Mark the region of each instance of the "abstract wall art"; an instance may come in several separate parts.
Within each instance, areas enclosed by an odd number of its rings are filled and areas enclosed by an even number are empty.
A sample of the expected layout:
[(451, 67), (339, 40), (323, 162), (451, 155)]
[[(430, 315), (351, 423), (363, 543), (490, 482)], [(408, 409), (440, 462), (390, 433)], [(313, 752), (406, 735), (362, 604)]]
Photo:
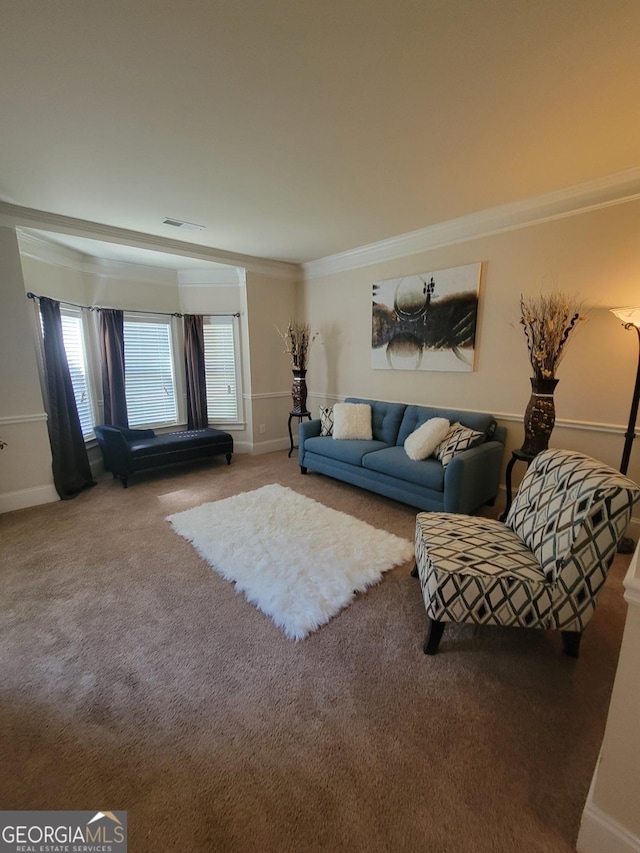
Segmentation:
[(481, 262), (442, 270), (428, 272), (375, 282), (372, 288), (372, 367), (378, 369), (405, 370), (469, 371), (473, 369)]

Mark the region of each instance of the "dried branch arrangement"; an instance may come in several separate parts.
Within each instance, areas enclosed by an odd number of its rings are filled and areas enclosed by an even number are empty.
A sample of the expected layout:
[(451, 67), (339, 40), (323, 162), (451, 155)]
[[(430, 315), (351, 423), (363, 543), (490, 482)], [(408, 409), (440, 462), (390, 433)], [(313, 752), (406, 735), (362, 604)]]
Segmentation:
[(521, 295), (521, 324), (524, 328), (530, 360), (536, 379), (553, 379), (558, 366), (564, 355), (567, 342), (578, 324), (586, 319), (580, 312), (580, 306), (574, 299), (561, 292), (526, 298)]
[(313, 342), (317, 336), (317, 333), (312, 335), (309, 324), (291, 320), (285, 333), (281, 332), (277, 326), (275, 327), (278, 332), (285, 343), (285, 352), (290, 355), (292, 363), (293, 370), (306, 370), (307, 366), (308, 353)]

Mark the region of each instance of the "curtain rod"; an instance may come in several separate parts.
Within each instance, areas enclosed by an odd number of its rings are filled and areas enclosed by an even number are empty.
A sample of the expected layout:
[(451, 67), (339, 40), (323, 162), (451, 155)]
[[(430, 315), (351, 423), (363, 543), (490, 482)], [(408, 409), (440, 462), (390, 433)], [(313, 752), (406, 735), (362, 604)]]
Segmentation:
[[(180, 318), (186, 316), (179, 312), (169, 312), (147, 311), (132, 309), (117, 309), (122, 310), (126, 313), (159, 315)], [(61, 304), (85, 310), (93, 311), (110, 310), (114, 310), (98, 306), (89, 306), (61, 300), (57, 300)], [(240, 317), (240, 312), (232, 313), (226, 313), (214, 314), (206, 312), (205, 316), (222, 317), (226, 317), (231, 316), (236, 318)], [(30, 299), (39, 301), (42, 297), (29, 291), (26, 295)]]

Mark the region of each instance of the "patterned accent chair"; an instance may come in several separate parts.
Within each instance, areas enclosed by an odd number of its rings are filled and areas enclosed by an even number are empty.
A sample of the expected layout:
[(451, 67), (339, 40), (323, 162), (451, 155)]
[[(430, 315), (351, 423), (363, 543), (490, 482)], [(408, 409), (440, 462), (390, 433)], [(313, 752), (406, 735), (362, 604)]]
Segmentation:
[(504, 523), (493, 519), (445, 513), (418, 513), (416, 521), (416, 567), (413, 572), (419, 576), (429, 623), (423, 651), (427, 654), (436, 653), (446, 622), (467, 623), (561, 630), (565, 653), (577, 658), (582, 632), (594, 613), (597, 596), (616, 554), (617, 545), (630, 521), (633, 504), (640, 498), (640, 488), (618, 472), (585, 455), (564, 450), (546, 450), (535, 457), (523, 479)]

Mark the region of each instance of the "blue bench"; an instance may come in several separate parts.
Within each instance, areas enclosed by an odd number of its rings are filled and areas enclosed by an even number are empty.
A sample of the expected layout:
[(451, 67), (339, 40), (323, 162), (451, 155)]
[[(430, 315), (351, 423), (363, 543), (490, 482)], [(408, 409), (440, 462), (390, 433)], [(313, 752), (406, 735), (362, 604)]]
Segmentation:
[(233, 452), (233, 438), (229, 433), (213, 428), (181, 431), (157, 435), (152, 429), (132, 429), (110, 425), (95, 425), (94, 431), (102, 453), (105, 469), (112, 472), (114, 478), (119, 478), (126, 489), (130, 475), (140, 471), (176, 463), (187, 462), (217, 455), (225, 454), (229, 465)]

